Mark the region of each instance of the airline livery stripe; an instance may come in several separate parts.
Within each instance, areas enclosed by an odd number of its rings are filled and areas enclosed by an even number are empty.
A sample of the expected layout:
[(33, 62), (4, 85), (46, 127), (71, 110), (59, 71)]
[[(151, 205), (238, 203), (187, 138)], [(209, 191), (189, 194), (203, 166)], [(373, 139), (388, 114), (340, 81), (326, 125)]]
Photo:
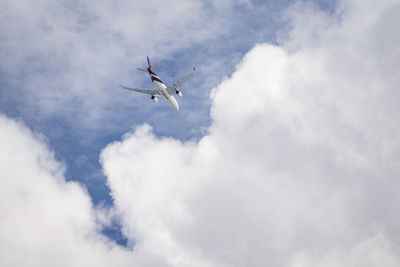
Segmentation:
[(159, 77), (151, 75), (151, 80), (154, 81), (152, 82), (157, 81), (162, 83), (161, 79)]

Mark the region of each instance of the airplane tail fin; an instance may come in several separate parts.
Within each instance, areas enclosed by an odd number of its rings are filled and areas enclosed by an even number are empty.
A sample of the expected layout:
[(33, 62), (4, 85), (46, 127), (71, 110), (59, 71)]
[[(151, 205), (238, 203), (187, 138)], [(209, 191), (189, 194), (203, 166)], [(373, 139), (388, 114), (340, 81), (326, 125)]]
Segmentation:
[(147, 55), (148, 68), (151, 68), (151, 64), (148, 56)]

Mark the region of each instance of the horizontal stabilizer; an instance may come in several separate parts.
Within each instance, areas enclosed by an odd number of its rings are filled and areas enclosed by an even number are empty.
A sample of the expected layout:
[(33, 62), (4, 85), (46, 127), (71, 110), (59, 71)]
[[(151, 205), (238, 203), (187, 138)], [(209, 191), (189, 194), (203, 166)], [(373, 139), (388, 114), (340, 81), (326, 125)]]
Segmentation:
[[(156, 64), (150, 68), (152, 72), (153, 71), (154, 72), (158, 67), (160, 65)], [(149, 69), (143, 68), (137, 68), (137, 70), (144, 72), (146, 72), (147, 74), (148, 70)]]
[(150, 70), (155, 71), (159, 66), (160, 65), (156, 64), (150, 68), (152, 69)]

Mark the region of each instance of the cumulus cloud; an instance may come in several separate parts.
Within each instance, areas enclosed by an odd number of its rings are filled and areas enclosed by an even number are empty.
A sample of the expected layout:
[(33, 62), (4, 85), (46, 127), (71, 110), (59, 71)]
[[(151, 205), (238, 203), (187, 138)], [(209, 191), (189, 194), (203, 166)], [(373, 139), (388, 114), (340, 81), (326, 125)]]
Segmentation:
[(400, 225), (395, 204), (399, 202), (399, 109), (397, 104), (399, 79), (399, 37), (394, 26), (400, 22), (395, 13), (400, 9), (399, 1), (340, 1), (336, 12), (330, 15), (318, 11), (308, 4), (298, 3), (286, 12), (291, 29), (282, 35), (281, 46), (258, 44), (243, 59), (232, 76), (213, 89), (211, 114), (212, 122), (208, 134), (196, 142), (181, 142), (171, 138), (159, 138), (154, 135), (150, 126), (145, 125), (137, 128), (103, 150), (101, 159), (115, 203), (115, 207), (122, 217), (123, 231), (128, 238), (136, 241), (135, 249), (148, 252), (165, 265), (180, 266), (380, 266), (399, 266)]
[(0, 141), (1, 145), (0, 162), (0, 212), (1, 216), (0, 225), (0, 266), (7, 266), (159, 266), (157, 259), (153, 259), (148, 252), (119, 246), (100, 233), (104, 226), (110, 224), (110, 217), (113, 217), (113, 211), (100, 208), (94, 208), (87, 192), (78, 182), (66, 182), (64, 176), (64, 165), (54, 160), (54, 153), (50, 151), (43, 136), (33, 133), (21, 123), (0, 115)]
[(0, 194), (0, 211), (1, 215), (0, 226), (0, 266), (87, 266), (91, 265), (102, 266), (119, 265), (123, 262), (127, 262), (127, 251), (115, 245), (99, 233), (100, 226), (96, 221), (96, 212), (92, 207), (91, 200), (84, 188), (75, 182), (65, 182), (63, 175), (64, 166), (55, 160), (52, 152), (48, 150), (43, 138), (33, 134), (22, 124), (9, 119), (1, 114), (0, 119), (0, 140), (1, 144), (0, 163), (0, 175), (1, 179)]
[[(206, 135), (198, 141), (183, 142), (172, 138), (161, 138), (154, 135), (150, 126), (143, 125), (124, 135), (121, 141), (112, 143), (102, 151), (101, 160), (115, 202), (115, 210), (106, 213), (93, 208), (86, 191), (77, 183), (64, 181), (64, 166), (57, 162), (41, 137), (31, 133), (26, 127), (5, 117), (0, 116), (1, 168), (0, 265), (5, 266), (225, 266), (399, 266), (400, 225), (395, 204), (399, 202), (399, 109), (397, 105), (399, 78), (399, 37), (394, 26), (398, 24), (399, 2), (386, 0), (378, 3), (371, 1), (341, 1), (335, 14), (327, 15), (306, 4), (295, 4), (286, 14), (292, 28), (283, 34), (281, 46), (261, 44), (254, 47), (243, 59), (232, 76), (226, 79), (212, 91), (211, 125)], [(120, 216), (124, 234), (134, 245), (133, 251), (119, 247), (99, 233), (103, 224), (107, 224), (112, 213)]]

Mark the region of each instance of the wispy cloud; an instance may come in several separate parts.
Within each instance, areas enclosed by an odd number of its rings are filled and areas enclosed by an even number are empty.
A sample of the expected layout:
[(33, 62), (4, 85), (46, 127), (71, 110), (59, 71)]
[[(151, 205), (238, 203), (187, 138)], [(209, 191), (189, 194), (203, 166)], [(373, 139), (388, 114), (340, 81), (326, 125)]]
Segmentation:
[(206, 20), (203, 5), (198, 2), (178, 2), (167, 5), (160, 5), (157, 1), (149, 2), (116, 1), (112, 3), (100, 2), (95, 5), (89, 5), (85, 2), (77, 1), (72, 5), (68, 1), (63, 3), (43, 1), (31, 6), (23, 1), (3, 4), (2, 59), (1, 69), (8, 85), (16, 89), (9, 97), (22, 98), (26, 107), (37, 108), (35, 114), (42, 117), (55, 113), (62, 116), (66, 114), (70, 117), (84, 111), (85, 115), (75, 122), (92, 127), (98, 124), (105, 112), (102, 108), (110, 101), (116, 104), (124, 98), (123, 94), (117, 94), (118, 83), (127, 79), (129, 72), (146, 55), (156, 55), (161, 58), (183, 47), (206, 40), (221, 30), (225, 26), (212, 20), (216, 18)]

